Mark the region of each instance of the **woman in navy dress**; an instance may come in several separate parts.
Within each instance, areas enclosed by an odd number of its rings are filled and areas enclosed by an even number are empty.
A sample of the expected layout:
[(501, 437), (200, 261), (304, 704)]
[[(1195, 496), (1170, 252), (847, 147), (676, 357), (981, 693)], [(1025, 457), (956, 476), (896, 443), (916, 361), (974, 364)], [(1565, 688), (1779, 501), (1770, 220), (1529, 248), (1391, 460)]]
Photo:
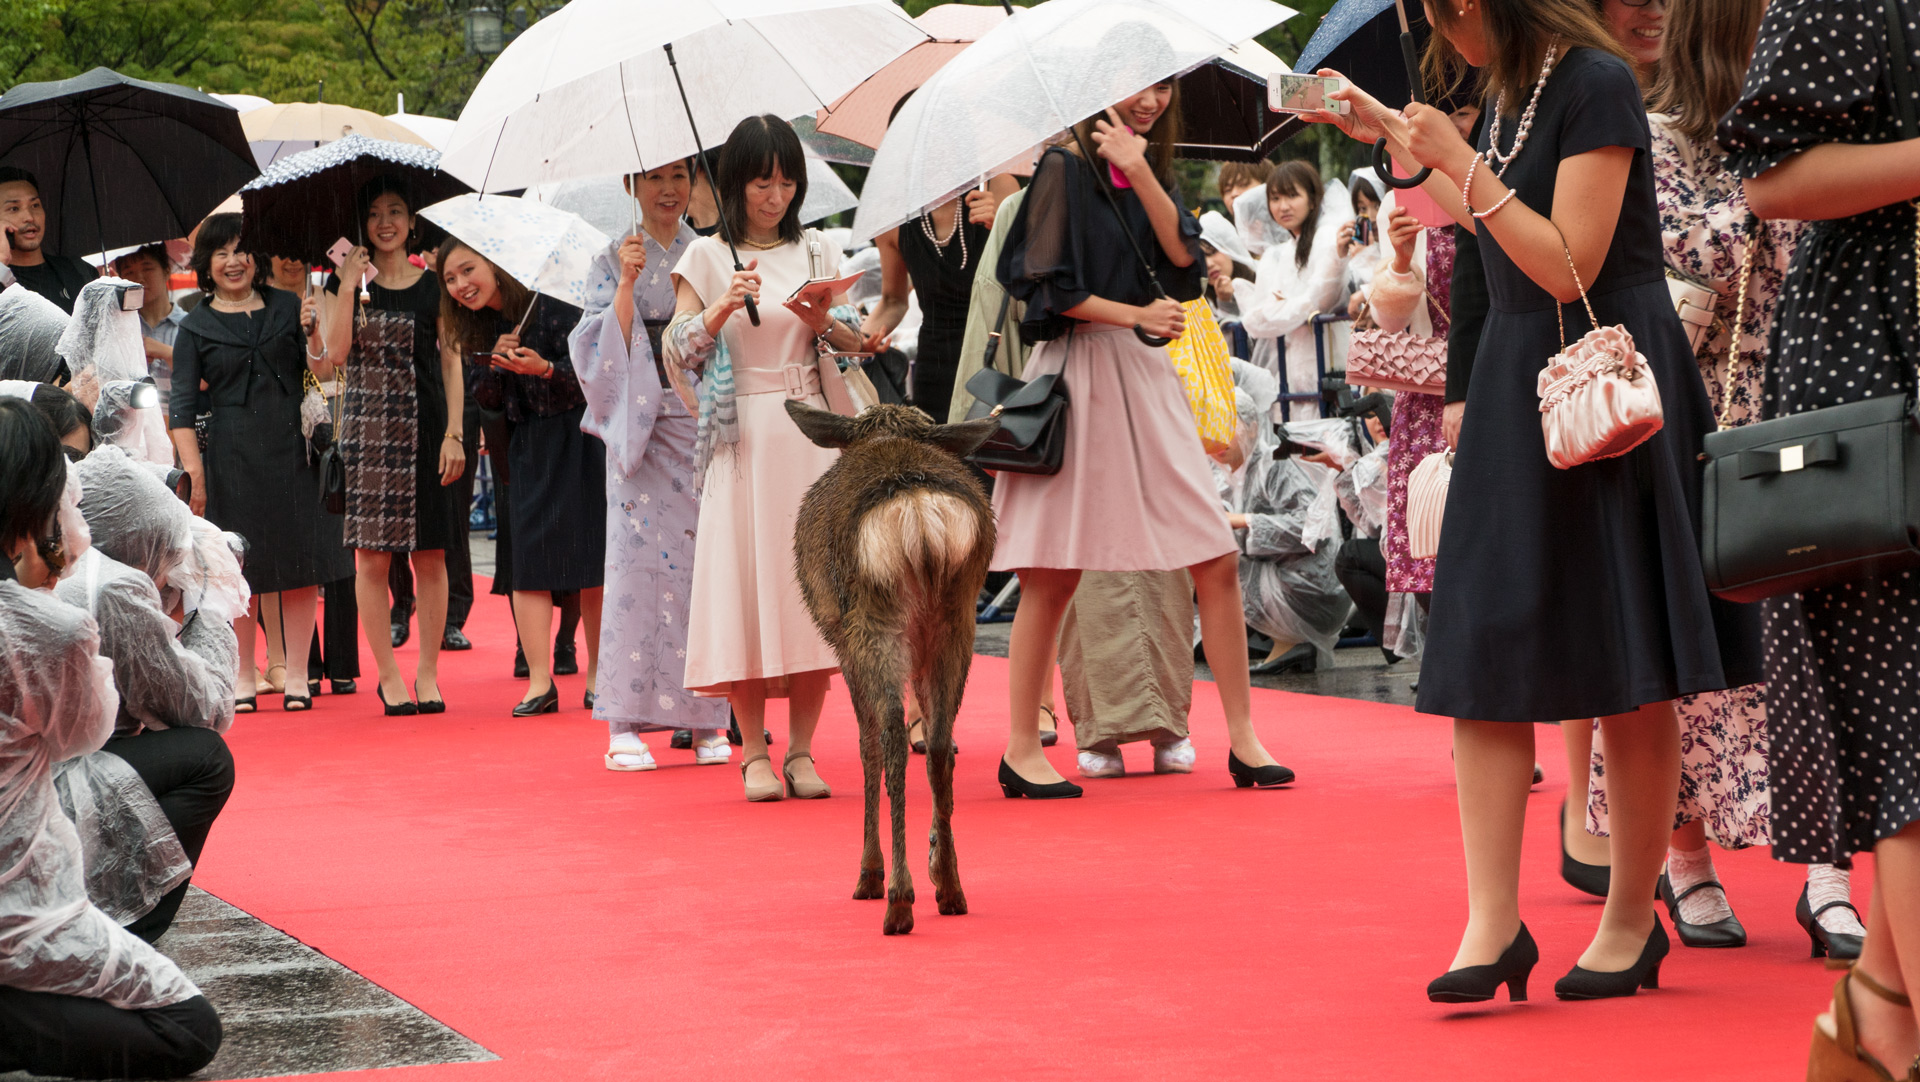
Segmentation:
[[(1519, 915), (1518, 883), (1525, 808), (1534, 762), (1533, 722), (1599, 716), (1606, 736), (1613, 831), (1611, 888), (1598, 932), (1555, 993), (1570, 1000), (1625, 995), (1656, 984), (1668, 941), (1650, 904), (1669, 835), (1679, 772), (1679, 734), (1672, 699), (1758, 680), (1757, 625), (1749, 613), (1711, 598), (1699, 563), (1696, 520), (1699, 440), (1713, 426), (1708, 397), (1666, 292), (1648, 125), (1632, 68), (1586, 0), (1479, 0), (1464, 6), (1428, 5), (1437, 30), (1428, 63), (1437, 69), (1480, 66), (1489, 120), (1476, 152), (1441, 111), (1413, 104), (1402, 119), (1356, 91), (1350, 118), (1319, 114), (1366, 141), (1384, 133), (1404, 170), (1429, 165), (1428, 193), (1478, 234), (1490, 303), (1465, 407), (1436, 567), (1427, 652), (1417, 702), (1421, 712), (1451, 716), (1469, 895), (1468, 925), (1449, 971), (1428, 987), (1435, 1002), (1485, 1001), (1504, 982), (1518, 999), (1538, 952)], [(1625, 455), (1558, 470), (1546, 457), (1535, 381), (1562, 343), (1556, 306), (1575, 340), (1591, 328), (1570, 261), (1601, 325), (1623, 325), (1651, 366), (1664, 408), (1665, 428)]]

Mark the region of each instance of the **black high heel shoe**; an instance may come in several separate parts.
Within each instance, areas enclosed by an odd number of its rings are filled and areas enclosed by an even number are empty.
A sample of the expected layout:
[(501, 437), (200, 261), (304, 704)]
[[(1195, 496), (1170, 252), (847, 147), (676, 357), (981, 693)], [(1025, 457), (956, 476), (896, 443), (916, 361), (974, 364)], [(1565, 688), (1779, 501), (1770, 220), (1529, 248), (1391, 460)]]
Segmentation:
[(999, 767), (998, 780), (1006, 798), (1024, 797), (1036, 800), (1077, 798), (1083, 796), (1083, 789), (1074, 783), (1067, 781), (1043, 784), (1027, 781), (1011, 768), (1003, 758)]
[(1237, 788), (1255, 787), (1265, 788), (1291, 784), (1295, 779), (1295, 772), (1282, 765), (1251, 767), (1240, 760), (1230, 750), (1228, 768)]
[(1438, 1003), (1477, 1003), (1491, 1000), (1502, 983), (1507, 986), (1510, 1003), (1527, 1001), (1527, 985), (1531, 970), (1540, 959), (1537, 945), (1523, 922), (1513, 941), (1493, 964), (1464, 967), (1449, 971), (1428, 984), (1428, 1000)]
[(1656, 916), (1654, 925), (1639, 957), (1633, 965), (1622, 971), (1610, 972), (1589, 971), (1577, 965), (1555, 984), (1555, 997), (1564, 1000), (1587, 1000), (1633, 996), (1640, 988), (1659, 989), (1659, 968), (1670, 950), (1670, 943), (1664, 927)]
[(1663, 871), (1657, 882), (1657, 895), (1666, 905), (1677, 936), (1684, 946), (1699, 948), (1718, 948), (1741, 947), (1747, 945), (1747, 933), (1737, 918), (1732, 916), (1709, 924), (1693, 924), (1683, 921), (1680, 916), (1679, 903), (1697, 891), (1708, 888), (1725, 889), (1717, 881), (1708, 880), (1695, 884), (1676, 896), (1667, 873)]
[(1817, 922), (1819, 915), (1832, 908), (1843, 907), (1853, 911), (1858, 918), (1858, 911), (1850, 902), (1842, 900), (1824, 904), (1817, 912), (1811, 909), (1808, 888), (1804, 885), (1796, 905), (1796, 919), (1809, 936), (1811, 943), (1811, 958), (1829, 957), (1845, 960), (1858, 959), (1863, 945), (1863, 937), (1845, 933), (1831, 932)]
[(421, 715), (443, 714), (446, 710), (446, 705), (443, 699), (426, 700), (418, 697), (417, 683), (415, 689), (416, 712)]
[(539, 695), (522, 701), (512, 708), (512, 717), (529, 717), (559, 712), (559, 699), (556, 684), (550, 684), (548, 691)]
[(412, 716), (420, 713), (418, 704), (411, 700), (399, 703), (389, 703), (384, 697), (383, 689), (376, 682), (376, 695), (383, 707), (385, 716)]
[(1574, 859), (1566, 848), (1564, 826), (1568, 808), (1567, 803), (1563, 800), (1560, 813), (1561, 832), (1559, 840), (1561, 855), (1561, 876), (1565, 882), (1584, 893), (1603, 899), (1607, 897), (1610, 885), (1610, 866), (1589, 864)]

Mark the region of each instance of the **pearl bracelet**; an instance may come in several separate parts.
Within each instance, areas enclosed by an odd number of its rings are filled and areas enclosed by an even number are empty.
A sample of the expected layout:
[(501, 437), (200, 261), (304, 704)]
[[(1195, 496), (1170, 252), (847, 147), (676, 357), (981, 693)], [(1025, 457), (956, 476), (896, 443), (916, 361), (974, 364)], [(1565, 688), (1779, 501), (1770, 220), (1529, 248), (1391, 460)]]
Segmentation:
[(1470, 212), (1475, 220), (1483, 220), (1495, 214), (1514, 198), (1518, 190), (1510, 188), (1507, 194), (1484, 212)]
[(1463, 206), (1470, 214), (1474, 213), (1471, 204), (1471, 191), (1477, 168), (1482, 159), (1477, 153), (1473, 158), (1464, 179), (1461, 191), (1461, 197)]

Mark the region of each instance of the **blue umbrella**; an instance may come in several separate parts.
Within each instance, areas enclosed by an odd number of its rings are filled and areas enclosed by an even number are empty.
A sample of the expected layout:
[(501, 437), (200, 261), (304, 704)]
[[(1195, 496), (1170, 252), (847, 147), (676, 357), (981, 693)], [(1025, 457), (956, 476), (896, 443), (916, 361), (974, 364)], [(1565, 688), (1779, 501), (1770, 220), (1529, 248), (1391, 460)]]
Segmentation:
[[(1403, 0), (1339, 0), (1328, 12), (1295, 63), (1296, 72), (1311, 73), (1325, 67), (1339, 70), (1355, 85), (1390, 107), (1409, 101), (1426, 102), (1418, 61), (1419, 49), (1430, 32), (1423, 13), (1417, 10), (1410, 21)], [(1383, 181), (1394, 188), (1413, 188), (1425, 180), (1430, 171), (1424, 169), (1411, 179), (1393, 176), (1382, 139), (1375, 145), (1374, 168)]]

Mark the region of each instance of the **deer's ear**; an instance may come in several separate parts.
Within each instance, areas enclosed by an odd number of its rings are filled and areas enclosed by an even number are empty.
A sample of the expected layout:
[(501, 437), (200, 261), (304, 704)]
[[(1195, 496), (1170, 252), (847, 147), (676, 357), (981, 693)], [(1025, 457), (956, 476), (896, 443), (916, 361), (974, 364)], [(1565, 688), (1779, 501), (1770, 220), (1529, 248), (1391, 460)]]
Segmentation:
[(934, 426), (924, 439), (962, 459), (976, 450), (1000, 428), (1000, 421), (996, 418), (989, 417), (955, 423)]
[(853, 441), (853, 423), (851, 419), (829, 411), (816, 408), (794, 399), (786, 399), (785, 408), (803, 434), (813, 443), (824, 448), (844, 448)]

